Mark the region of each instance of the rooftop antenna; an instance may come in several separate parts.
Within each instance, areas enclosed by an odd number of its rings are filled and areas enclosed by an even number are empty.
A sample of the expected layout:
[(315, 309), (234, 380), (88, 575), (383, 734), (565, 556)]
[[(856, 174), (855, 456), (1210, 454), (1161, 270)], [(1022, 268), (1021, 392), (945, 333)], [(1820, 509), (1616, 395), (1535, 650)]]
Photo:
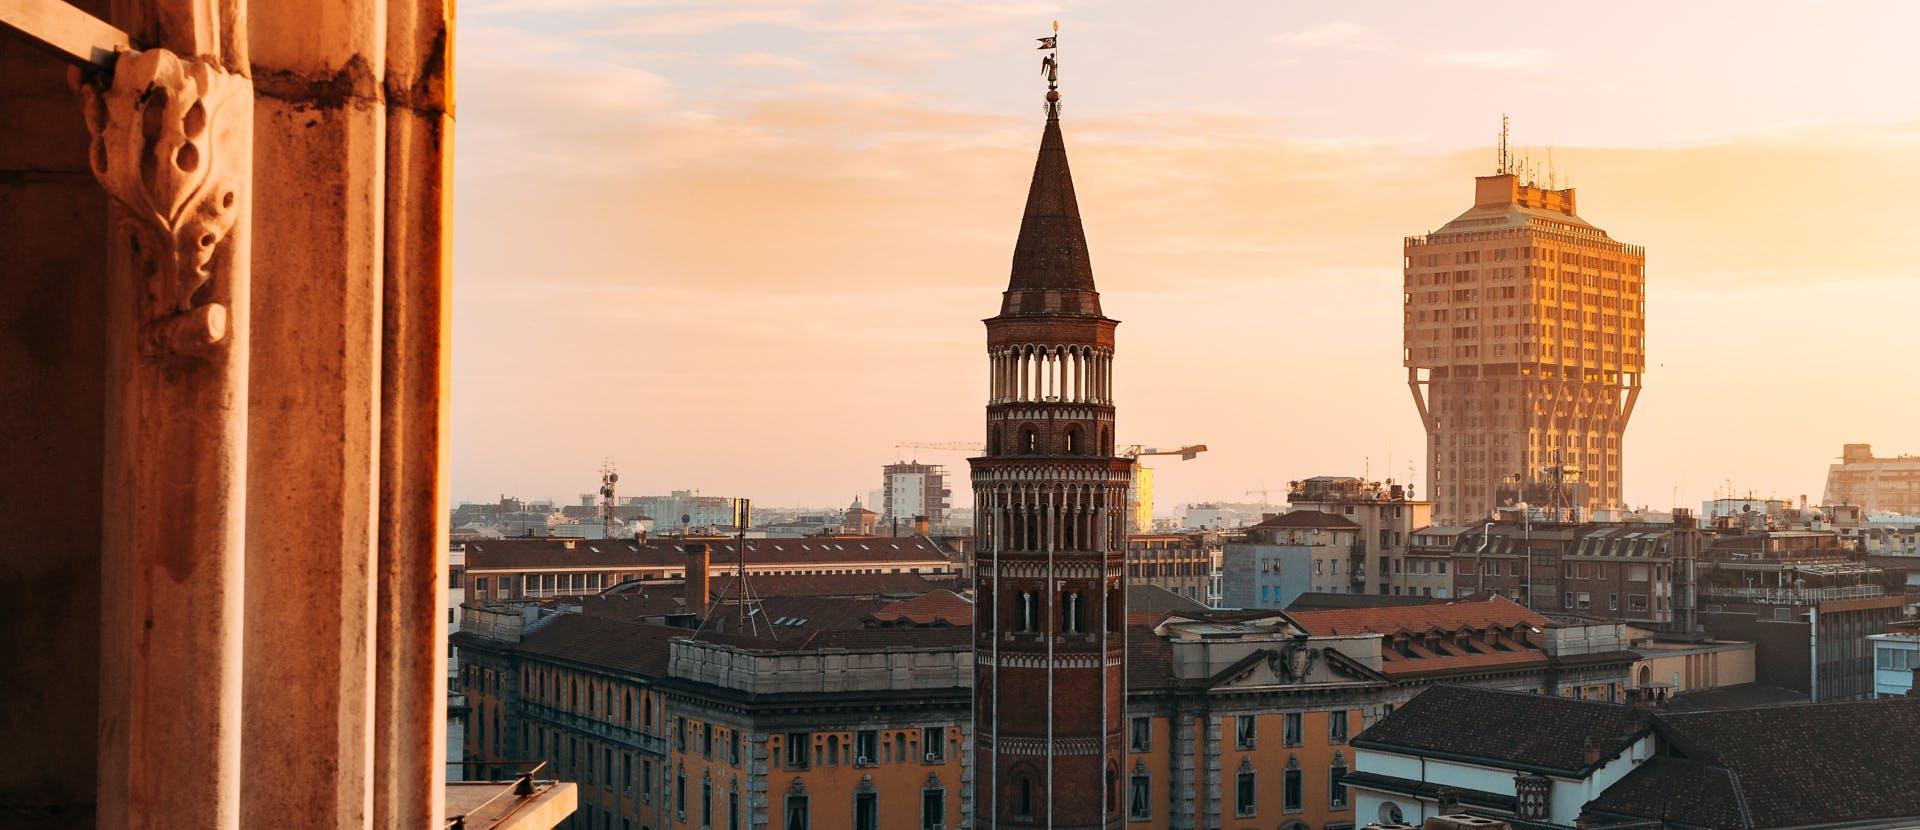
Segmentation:
[(615, 486), (619, 478), (614, 466), (610, 460), (603, 460), (602, 473), (602, 484), (599, 492), (602, 498), (603, 528), (604, 538), (611, 540), (615, 538), (614, 528), (616, 523), (615, 508)]
[(1511, 172), (1508, 148), (1508, 115), (1503, 113), (1498, 146), (1498, 166), (1495, 174), (1506, 174)]
[(1548, 189), (1552, 190), (1556, 189), (1557, 178), (1552, 155), (1552, 148), (1550, 145), (1547, 149), (1548, 181)]

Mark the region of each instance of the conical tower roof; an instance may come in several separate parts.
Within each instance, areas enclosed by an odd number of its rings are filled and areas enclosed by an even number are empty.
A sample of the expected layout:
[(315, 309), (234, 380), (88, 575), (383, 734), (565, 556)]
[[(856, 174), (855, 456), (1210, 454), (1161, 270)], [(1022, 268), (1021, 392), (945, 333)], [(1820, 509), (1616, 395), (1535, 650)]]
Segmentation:
[(1057, 101), (1051, 100), (1013, 258), (1009, 284), (1003, 303), (1002, 314), (1073, 314), (1100, 315), (1099, 300), (1058, 117)]

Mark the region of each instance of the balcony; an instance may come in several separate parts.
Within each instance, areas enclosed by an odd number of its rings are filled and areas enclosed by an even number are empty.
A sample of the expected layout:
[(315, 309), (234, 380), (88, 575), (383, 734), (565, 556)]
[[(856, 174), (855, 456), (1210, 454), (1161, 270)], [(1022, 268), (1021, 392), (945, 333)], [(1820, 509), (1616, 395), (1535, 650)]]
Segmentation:
[(445, 792), (447, 830), (549, 830), (568, 819), (577, 808), (578, 790), (576, 784), (537, 777), (546, 764), (539, 762), (510, 781), (448, 781)]
[(663, 758), (667, 756), (667, 739), (662, 735), (655, 735), (540, 704), (523, 701), (519, 704), (525, 714), (575, 731), (593, 735), (607, 741), (628, 746)]
[(1706, 598), (1726, 600), (1736, 600), (1765, 604), (1804, 605), (1830, 601), (1879, 597), (1886, 595), (1885, 589), (1878, 585), (1866, 585), (1808, 588), (1723, 587), (1709, 585), (1703, 586), (1700, 593)]

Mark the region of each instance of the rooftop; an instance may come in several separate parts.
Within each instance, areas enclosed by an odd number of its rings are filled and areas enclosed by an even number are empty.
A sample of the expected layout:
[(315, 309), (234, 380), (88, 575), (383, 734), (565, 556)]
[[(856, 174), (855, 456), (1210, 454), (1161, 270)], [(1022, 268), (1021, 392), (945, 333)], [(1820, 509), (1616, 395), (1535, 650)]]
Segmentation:
[[(1650, 729), (1629, 706), (1546, 695), (1442, 685), (1425, 690), (1351, 741), (1356, 748), (1475, 763), (1544, 774), (1583, 777), (1624, 751)], [(1589, 762), (1587, 750), (1590, 741), (1598, 743), (1599, 760)]]
[(1663, 818), (1673, 827), (1768, 828), (1857, 823), (1861, 826), (1910, 826), (1920, 815), (1920, 740), (1920, 698), (1893, 699), (1659, 714), (1654, 724), (1670, 755), (1648, 761), (1587, 805), (1587, 813), (1610, 817)]
[[(573, 539), (546, 537), (524, 537), (476, 541), (465, 544), (468, 571), (540, 569), (588, 569), (630, 567), (684, 567), (688, 556), (681, 547), (689, 542), (707, 543), (715, 570), (737, 559), (737, 540), (653, 538), (643, 541), (631, 539)], [(893, 563), (947, 561), (946, 553), (935, 543), (923, 537), (824, 537), (816, 539), (745, 539), (745, 562), (757, 565), (860, 562)]]

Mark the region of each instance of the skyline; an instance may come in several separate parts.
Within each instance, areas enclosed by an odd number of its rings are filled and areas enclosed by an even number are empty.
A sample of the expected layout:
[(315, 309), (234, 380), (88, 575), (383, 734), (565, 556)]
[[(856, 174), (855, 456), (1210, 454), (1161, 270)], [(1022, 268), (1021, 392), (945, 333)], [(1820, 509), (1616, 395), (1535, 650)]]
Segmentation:
[[(1892, 80), (1920, 71), (1920, 59), (1873, 47), (1916, 13), (1901, 6), (1847, 7), (1828, 29), (1789, 28), (1787, 14), (1717, 21), (1707, 8), (1668, 9), (1670, 26), (1635, 31), (1653, 40), (1703, 35), (1693, 76), (1664, 48), (1638, 62), (1579, 26), (1547, 48), (1513, 31), (1556, 31), (1551, 10), (1470, 33), (1415, 8), (1399, 24), (1244, 8), (1213, 15), (1239, 24), (1199, 38), (1195, 21), (1122, 5), (985, 7), (912, 15), (852, 6), (591, 9), (562, 2), (491, 2), (463, 8), (453, 429), (454, 499), (570, 498), (591, 489), (603, 457), (619, 464), (626, 494), (692, 488), (780, 505), (830, 505), (873, 489), (896, 441), (979, 440), (985, 381), (977, 339), (1004, 283), (1042, 89), (1031, 39), (1061, 17), (1063, 115), (1098, 280), (1119, 332), (1120, 443), (1208, 443), (1201, 460), (1156, 464), (1159, 506), (1284, 489), (1286, 480), (1325, 474), (1404, 478), (1423, 441), (1399, 363), (1399, 245), (1467, 209), (1474, 175), (1491, 172), (1500, 113), (1513, 115), (1515, 143), (1541, 162), (1550, 139), (1559, 182), (1580, 188), (1581, 216), (1648, 252), (1650, 371), (1625, 444), (1626, 496), (1632, 505), (1694, 505), (1731, 479), (1736, 492), (1818, 499), (1827, 464), (1845, 442), (1871, 442), (1881, 454), (1920, 451), (1909, 410), (1920, 398), (1882, 368), (1905, 353), (1901, 311), (1920, 299), (1899, 233), (1920, 202), (1920, 95)], [(1746, 68), (1771, 97), (1727, 85), (1728, 63), (1790, 44), (1798, 59)], [(510, 105), (517, 84), (558, 82), (570, 93), (532, 112)], [(1381, 92), (1404, 84), (1473, 94), (1393, 97)], [(1741, 37), (1703, 38), (1707, 23), (1744, 26)], [(958, 473), (964, 454), (919, 455)], [(1570, 96), (1563, 78), (1576, 67), (1589, 79)], [(1236, 61), (1195, 61), (1193, 52), (1233, 52)], [(1806, 395), (1775, 392), (1781, 381), (1810, 384)]]

